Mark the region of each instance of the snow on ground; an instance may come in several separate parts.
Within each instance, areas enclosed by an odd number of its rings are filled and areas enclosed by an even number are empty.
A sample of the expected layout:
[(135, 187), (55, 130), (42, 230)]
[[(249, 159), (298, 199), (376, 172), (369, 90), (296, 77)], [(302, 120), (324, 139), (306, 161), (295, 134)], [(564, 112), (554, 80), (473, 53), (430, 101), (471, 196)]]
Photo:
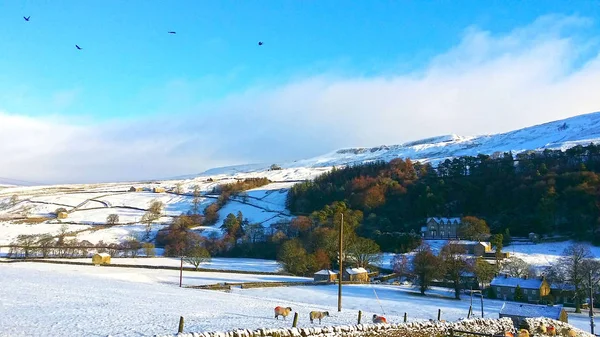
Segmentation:
[[(103, 229), (86, 231), (78, 234), (76, 238), (80, 241), (86, 240), (96, 245), (100, 241), (107, 243), (116, 243), (124, 241), (131, 238), (136, 238), (139, 240), (145, 238), (146, 233), (145, 224), (132, 224), (130, 225), (118, 225)], [(156, 236), (157, 231), (166, 225), (153, 224), (150, 234), (151, 238)]]
[(244, 218), (248, 218), (251, 223), (258, 223), (266, 227), (267, 227), (274, 223), (291, 218), (291, 216), (283, 215), (278, 212), (269, 211), (250, 205), (245, 204), (232, 200), (219, 210), (219, 220), (215, 226), (216, 227), (220, 227), (229, 213), (237, 214), (238, 210), (242, 212)]
[[(394, 286), (344, 285), (343, 312), (337, 313), (337, 285), (247, 289), (234, 289), (230, 292), (178, 288), (178, 271), (46, 264), (32, 263), (12, 263), (1, 266), (0, 273), (0, 336), (63, 336), (68, 335), (133, 336), (175, 333), (179, 316), (185, 316), (185, 331), (192, 332), (269, 327), (290, 327), (291, 317), (286, 321), (273, 319), (273, 308), (278, 305), (287, 306), (300, 313), (298, 327), (309, 327), (308, 312), (312, 310), (328, 310), (333, 316), (324, 319), (323, 325), (355, 324), (358, 309), (366, 319), (374, 313), (383, 314), (392, 322), (401, 322), (404, 312), (408, 312), (410, 320), (436, 318), (438, 308), (442, 308), (442, 319), (454, 320), (467, 315), (470, 300), (465, 296), (461, 301), (414, 295), (411, 288)], [(203, 284), (252, 280), (270, 281), (300, 279), (280, 276), (266, 276), (203, 272), (184, 272), (183, 284)], [(502, 301), (485, 299), (485, 317), (497, 317)], [(589, 322), (587, 316), (570, 314), (569, 323), (586, 330)], [(452, 296), (451, 292), (444, 290), (433, 290), (434, 295)], [(475, 302), (474, 313), (479, 314), (479, 302)]]
[(104, 195), (107, 193), (76, 193), (72, 194), (61, 194), (38, 196), (32, 197), (28, 200), (34, 201), (38, 201), (50, 203), (54, 203), (68, 205), (74, 207), (79, 205), (87, 200), (99, 197)]
[[(0, 245), (7, 245), (12, 243), (17, 237), (17, 236), (22, 234), (27, 235), (33, 235), (46, 234), (57, 235), (59, 232), (62, 224), (46, 224), (48, 223), (40, 224), (18, 224), (7, 222), (0, 222)], [(68, 232), (78, 231), (91, 228), (89, 225), (79, 225), (67, 224)]]
[[(510, 253), (511, 256), (515, 256), (536, 267), (544, 267), (549, 266), (558, 260), (566, 248), (575, 243), (574, 241), (565, 241), (561, 242), (555, 242), (520, 245), (511, 245), (504, 247), (503, 251)], [(595, 258), (600, 259), (600, 248), (587, 243), (582, 243), (590, 249), (590, 251)]]
[(119, 223), (131, 223), (140, 221), (145, 212), (143, 211), (131, 209), (111, 208), (103, 208), (101, 209), (82, 209), (68, 214), (68, 217), (64, 221), (95, 224), (105, 224), (109, 214), (117, 214), (119, 217)]
[(133, 207), (143, 209), (147, 209), (153, 200), (161, 201), (165, 204), (167, 215), (178, 215), (189, 210), (190, 209), (191, 199), (190, 197), (162, 193), (142, 192), (132, 192), (128, 193), (124, 193), (111, 195), (99, 198), (97, 199), (106, 202), (111, 206), (122, 206)]
[[(282, 271), (282, 267), (277, 261), (273, 260), (242, 258), (222, 258), (214, 257), (208, 262), (201, 264), (199, 268), (219, 270), (229, 270), (253, 272), (271, 272), (273, 273)], [(141, 258), (111, 258), (111, 264), (116, 265), (120, 264), (129, 265), (148, 265), (155, 266), (180, 267), (180, 259), (167, 257)], [(91, 258), (80, 258), (78, 259), (66, 259), (70, 261), (91, 263)], [(189, 267), (193, 267), (190, 263), (184, 262), (184, 266)]]

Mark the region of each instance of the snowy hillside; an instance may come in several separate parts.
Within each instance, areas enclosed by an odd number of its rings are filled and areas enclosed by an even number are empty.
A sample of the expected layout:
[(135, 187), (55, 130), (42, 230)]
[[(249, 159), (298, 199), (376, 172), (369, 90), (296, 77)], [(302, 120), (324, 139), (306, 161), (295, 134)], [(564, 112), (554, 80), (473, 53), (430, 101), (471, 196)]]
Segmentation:
[[(468, 136), (449, 135), (433, 137), (397, 145), (385, 145), (369, 148), (353, 148), (341, 149), (318, 157), (286, 163), (277, 163), (284, 168), (314, 168), (339, 166), (377, 160), (389, 161), (396, 158), (410, 158), (411, 160), (435, 163), (449, 158), (461, 156), (475, 156), (479, 154), (486, 154), (491, 155), (497, 152), (510, 152), (517, 153), (529, 150), (559, 149), (564, 150), (574, 146), (600, 142), (600, 112), (595, 112), (566, 119), (547, 123), (505, 133), (492, 135)], [(206, 171), (201, 175), (226, 174), (233, 174), (243, 172), (254, 172), (266, 170), (272, 163), (234, 166), (213, 169)]]
[[(434, 137), (402, 144), (369, 148), (355, 148), (343, 149), (314, 158), (284, 163), (251, 164), (211, 169), (199, 175), (182, 176), (172, 180), (119, 183), (42, 186), (7, 186), (4, 180), (0, 180), (0, 245), (11, 243), (19, 234), (57, 234), (63, 222), (69, 224), (69, 229), (77, 239), (95, 243), (101, 240), (107, 243), (121, 241), (131, 236), (140, 235), (144, 232), (144, 225), (139, 222), (152, 200), (162, 201), (166, 207), (162, 216), (151, 229), (153, 234), (168, 224), (172, 217), (186, 212), (191, 208), (192, 192), (196, 185), (202, 193), (200, 209), (216, 201), (216, 196), (212, 192), (216, 186), (247, 178), (266, 177), (273, 183), (246, 192), (245, 197), (233, 197), (219, 212), (220, 221), (211, 227), (200, 226), (195, 229), (205, 235), (212, 233), (221, 234), (220, 227), (224, 218), (230, 213), (240, 212), (252, 223), (259, 223), (266, 227), (281, 220), (291, 219), (291, 215), (285, 207), (287, 192), (292, 185), (298, 182), (313, 179), (333, 167), (376, 160), (391, 160), (395, 158), (409, 158), (419, 161), (438, 162), (450, 157), (511, 151), (516, 153), (528, 150), (565, 149), (576, 145), (600, 142), (600, 112), (539, 125), (501, 134), (467, 137), (452, 135)], [(59, 206), (67, 209), (68, 217), (59, 221), (53, 218), (53, 214)], [(120, 222), (114, 226), (104, 226), (109, 214), (117, 214)], [(270, 170), (271, 164), (277, 164), (282, 169)], [(165, 192), (155, 193), (156, 187), (165, 188)], [(178, 184), (183, 190), (175, 194), (175, 188)], [(28, 217), (36, 217), (36, 221), (23, 221)], [(130, 192), (131, 186), (144, 191)]]

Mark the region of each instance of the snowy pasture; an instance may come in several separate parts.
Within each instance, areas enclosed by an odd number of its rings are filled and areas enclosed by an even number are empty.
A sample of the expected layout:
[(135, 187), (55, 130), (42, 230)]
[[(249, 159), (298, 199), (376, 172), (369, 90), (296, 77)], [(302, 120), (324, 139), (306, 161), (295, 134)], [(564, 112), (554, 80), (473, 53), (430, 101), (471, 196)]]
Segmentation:
[[(0, 336), (63, 336), (67, 335), (138, 336), (175, 333), (179, 316), (185, 316), (185, 331), (193, 332), (268, 327), (289, 327), (292, 320), (274, 320), (273, 309), (277, 305), (288, 306), (299, 313), (299, 327), (311, 326), (307, 313), (312, 310), (328, 310), (333, 316), (324, 320), (323, 325), (355, 324), (357, 311), (361, 309), (366, 320), (372, 313), (383, 314), (392, 322), (401, 322), (404, 312), (409, 312), (409, 320), (436, 319), (437, 309), (442, 309), (442, 319), (453, 320), (466, 316), (470, 300), (466, 297), (459, 301), (440, 297), (453, 296), (449, 291), (436, 289), (427, 298), (415, 294), (412, 288), (395, 286), (353, 285), (344, 286), (343, 312), (337, 313), (337, 286), (307, 286), (272, 288), (234, 289), (230, 292), (178, 288), (178, 271), (28, 263), (3, 264), (0, 273)], [(184, 284), (207, 284), (221, 282), (304, 280), (301, 278), (264, 275), (244, 275), (213, 272), (184, 272)], [(503, 302), (485, 299), (485, 317), (496, 317)], [(570, 314), (569, 321), (578, 328), (586, 329), (589, 321), (585, 316)], [(479, 315), (478, 301), (473, 312)]]

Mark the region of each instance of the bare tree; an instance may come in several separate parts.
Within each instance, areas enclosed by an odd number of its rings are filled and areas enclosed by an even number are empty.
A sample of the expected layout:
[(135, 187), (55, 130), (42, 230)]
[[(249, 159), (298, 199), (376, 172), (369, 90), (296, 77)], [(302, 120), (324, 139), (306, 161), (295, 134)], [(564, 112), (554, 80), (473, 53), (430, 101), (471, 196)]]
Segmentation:
[(396, 273), (400, 278), (403, 277), (409, 277), (411, 272), (410, 268), (410, 264), (408, 258), (403, 254), (396, 254), (392, 259), (390, 264), (395, 274)]
[(42, 234), (38, 239), (37, 243), (36, 243), (40, 248), (41, 253), (44, 258), (48, 257), (49, 256), (51, 252), (51, 248), (49, 248), (55, 244), (55, 240), (51, 235), (47, 234)]
[(142, 247), (147, 258), (148, 257), (154, 257), (156, 253), (155, 250), (155, 246), (153, 243), (149, 243), (147, 242), (142, 244)]
[(18, 197), (15, 193), (15, 195), (11, 195), (13, 196), (11, 197), (9, 203), (11, 206), (15, 206), (18, 203), (19, 199), (18, 201)]
[(193, 190), (193, 194), (192, 207), (191, 212), (192, 210), (192, 215), (196, 216), (200, 214), (200, 205), (201, 201), (200, 194), (200, 190), (198, 185), (194, 185)]
[(460, 300), (461, 279), (465, 272), (469, 272), (471, 269), (464, 256), (466, 252), (465, 248), (460, 245), (450, 243), (443, 247), (440, 253), (440, 258), (442, 259), (446, 273), (446, 277), (453, 282), (455, 293), (455, 298)]
[(35, 235), (20, 235), (17, 237), (17, 241), (16, 244), (21, 247), (19, 248), (23, 251), (24, 257), (24, 258), (28, 258), (35, 253), (35, 250), (37, 239)]
[(531, 266), (523, 260), (519, 258), (513, 256), (503, 260), (502, 264), (501, 271), (502, 272), (512, 277), (516, 277), (520, 278), (531, 275)]
[(177, 194), (183, 194), (183, 185), (180, 181), (179, 183), (176, 183), (175, 186), (174, 192)]
[(186, 255), (184, 259), (186, 262), (192, 264), (197, 271), (200, 264), (206, 262), (210, 261), (210, 255), (207, 249), (203, 247), (198, 246), (194, 246), (186, 251)]
[(106, 223), (110, 225), (114, 225), (118, 223), (119, 221), (119, 216), (116, 214), (111, 214), (107, 216)]
[(164, 207), (164, 203), (158, 200), (154, 200), (150, 202), (148, 212), (151, 214), (157, 219), (161, 217)]
[(597, 263), (590, 262), (593, 257), (589, 248), (585, 245), (577, 243), (566, 248), (561, 256), (555, 265), (553, 265), (549, 274), (553, 281), (571, 285), (574, 289), (574, 296), (576, 313), (581, 313), (581, 299), (586, 297), (585, 283), (592, 269), (597, 270)]
[(426, 244), (424, 244), (418, 248), (412, 262), (412, 272), (417, 278), (421, 294), (424, 294), (431, 284), (433, 280), (444, 275), (444, 265), (438, 257), (434, 255), (430, 247)]
[(382, 256), (380, 248), (378, 244), (374, 241), (370, 239), (359, 237), (357, 237), (349, 246), (347, 249), (347, 258), (349, 262), (353, 264), (357, 267), (361, 267), (366, 268), (370, 266), (378, 266), (382, 260)]

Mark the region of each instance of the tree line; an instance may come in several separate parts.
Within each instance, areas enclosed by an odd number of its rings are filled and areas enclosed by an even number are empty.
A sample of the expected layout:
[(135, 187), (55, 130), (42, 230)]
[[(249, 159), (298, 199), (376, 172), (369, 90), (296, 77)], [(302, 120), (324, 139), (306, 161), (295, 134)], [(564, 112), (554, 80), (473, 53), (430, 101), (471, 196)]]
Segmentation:
[(439, 163), (436, 167), (428, 163), (414, 163), (409, 159), (396, 159), (389, 162), (381, 161), (333, 169), (312, 181), (296, 184), (288, 193), (287, 206), (295, 215), (307, 215), (335, 202), (342, 201), (352, 209), (363, 212), (364, 216), (360, 234), (376, 241), (386, 252), (399, 245), (388, 237), (397, 233), (417, 233), (427, 217), (460, 217), (471, 215), (484, 219), (490, 226), (492, 233), (505, 233), (507, 229), (514, 235), (526, 235), (531, 232), (543, 234), (559, 233), (590, 238), (600, 243), (600, 210), (597, 201), (600, 195), (600, 145), (575, 146), (565, 151), (555, 150), (521, 153), (515, 156), (510, 153), (459, 157)]

